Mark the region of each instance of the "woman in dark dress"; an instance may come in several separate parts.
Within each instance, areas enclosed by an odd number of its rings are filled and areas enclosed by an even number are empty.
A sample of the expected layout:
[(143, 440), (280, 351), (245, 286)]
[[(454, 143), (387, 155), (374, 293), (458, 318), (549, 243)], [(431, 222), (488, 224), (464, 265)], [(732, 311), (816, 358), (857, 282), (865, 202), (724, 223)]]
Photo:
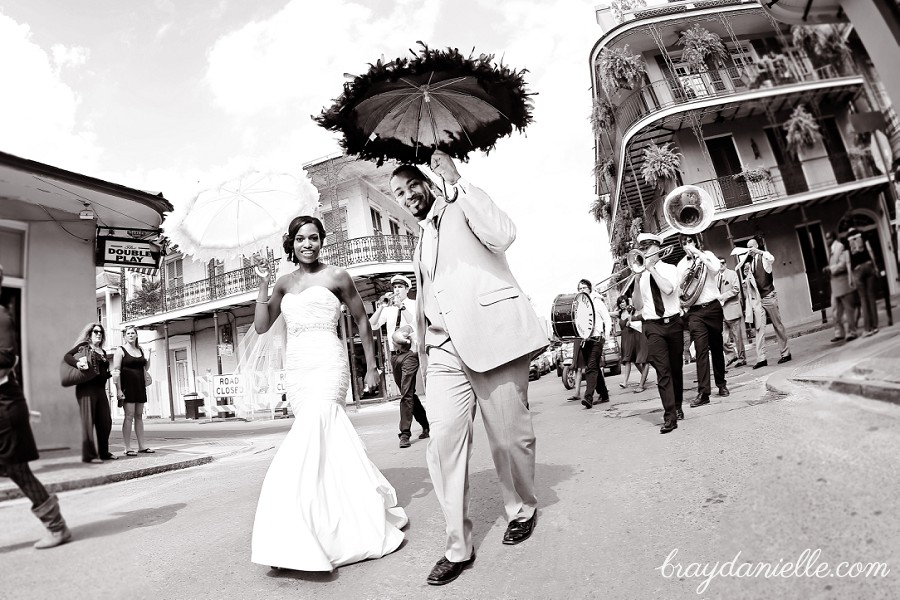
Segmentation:
[(144, 407), (147, 402), (146, 385), (146, 373), (149, 368), (149, 358), (145, 356), (143, 349), (138, 342), (137, 328), (128, 325), (123, 332), (125, 344), (116, 349), (113, 361), (113, 379), (118, 390), (119, 406), (124, 408), (125, 414), (122, 430), (126, 456), (137, 456), (136, 452), (131, 449), (131, 440), (132, 426), (138, 443), (138, 452), (150, 454), (155, 452), (144, 445), (144, 427), (142, 418)]
[[(15, 370), (18, 359), (18, 349), (13, 320), (6, 307), (0, 305), (0, 477), (9, 477), (32, 503), (32, 512), (48, 529), (46, 536), (33, 545), (38, 549), (50, 548), (68, 542), (72, 536), (61, 513), (56, 495), (50, 495), (31, 470), (28, 463), (39, 457), (30, 425), (30, 412)], [(0, 286), (2, 286), (3, 270), (0, 265)]]
[(625, 373), (623, 382), (618, 385), (623, 388), (627, 388), (632, 364), (636, 366), (641, 374), (640, 383), (633, 393), (640, 393), (645, 389), (647, 376), (649, 372), (647, 340), (642, 331), (634, 328), (632, 318), (634, 310), (630, 303), (630, 298), (621, 295), (617, 300), (617, 306), (620, 322), (620, 330), (622, 335), (621, 358)]
[(111, 377), (110, 366), (103, 345), (106, 340), (105, 330), (100, 323), (90, 323), (85, 327), (75, 345), (64, 357), (65, 363), (83, 370), (92, 369), (97, 375), (86, 382), (75, 386), (76, 397), (79, 404), (83, 435), (82, 452), (82, 461), (88, 463), (100, 463), (104, 460), (114, 460), (118, 458), (109, 452), (109, 439), (112, 423), (105, 382)]

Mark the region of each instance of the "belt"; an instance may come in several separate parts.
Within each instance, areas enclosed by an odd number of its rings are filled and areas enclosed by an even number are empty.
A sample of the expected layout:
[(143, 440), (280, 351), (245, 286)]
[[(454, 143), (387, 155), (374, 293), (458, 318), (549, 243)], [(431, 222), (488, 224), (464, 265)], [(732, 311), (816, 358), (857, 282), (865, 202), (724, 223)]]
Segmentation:
[(655, 319), (644, 319), (645, 322), (665, 324), (668, 324), (674, 321), (680, 317), (680, 315), (675, 315), (671, 316)]
[(391, 351), (391, 356), (395, 356), (403, 354), (404, 354), (408, 351), (400, 350), (395, 350)]
[(710, 306), (714, 303), (718, 302), (718, 300), (714, 300), (701, 304), (696, 304), (691, 306), (688, 310), (691, 310), (705, 308)]

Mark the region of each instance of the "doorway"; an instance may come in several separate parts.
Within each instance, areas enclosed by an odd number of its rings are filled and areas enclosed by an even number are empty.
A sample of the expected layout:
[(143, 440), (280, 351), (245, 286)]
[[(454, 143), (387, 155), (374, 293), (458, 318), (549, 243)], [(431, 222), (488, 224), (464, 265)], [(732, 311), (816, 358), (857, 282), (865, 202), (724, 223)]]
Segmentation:
[(836, 120), (832, 117), (824, 118), (819, 121), (822, 132), (822, 140), (837, 183), (840, 184), (853, 181), (854, 177), (852, 166), (847, 154), (847, 150), (840, 133)]
[(742, 173), (743, 167), (732, 136), (726, 135), (705, 140), (706, 145), (715, 171), (718, 179), (718, 185), (721, 191), (726, 208), (748, 205), (752, 203), (752, 198), (747, 183), (741, 178), (736, 180), (734, 176)]
[(828, 260), (821, 223), (817, 222), (807, 223), (796, 226), (796, 230), (803, 260), (810, 294), (811, 308), (813, 312), (824, 310), (830, 307), (830, 278), (822, 272), (824, 267), (828, 266)]

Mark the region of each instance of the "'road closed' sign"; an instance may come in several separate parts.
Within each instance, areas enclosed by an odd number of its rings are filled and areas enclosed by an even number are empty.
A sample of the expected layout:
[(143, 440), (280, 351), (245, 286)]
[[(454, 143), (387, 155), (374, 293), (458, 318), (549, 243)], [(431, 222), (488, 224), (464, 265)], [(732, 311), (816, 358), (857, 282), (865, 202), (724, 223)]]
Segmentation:
[(217, 375), (213, 376), (213, 383), (214, 395), (216, 398), (231, 397), (240, 397), (244, 395), (245, 391), (242, 376), (233, 374), (231, 375)]

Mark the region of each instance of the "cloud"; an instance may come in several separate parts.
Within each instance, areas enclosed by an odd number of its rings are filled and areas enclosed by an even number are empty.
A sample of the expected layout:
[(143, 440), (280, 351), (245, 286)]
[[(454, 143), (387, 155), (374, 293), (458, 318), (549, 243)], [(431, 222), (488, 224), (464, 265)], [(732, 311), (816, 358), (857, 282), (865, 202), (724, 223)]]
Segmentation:
[(34, 160), (77, 171), (92, 170), (98, 163), (103, 150), (97, 145), (95, 134), (77, 120), (80, 97), (60, 79), (60, 69), (86, 64), (90, 52), (85, 48), (54, 45), (50, 54), (33, 41), (30, 27), (0, 13), (0, 56), (16, 58), (12, 60), (0, 60), (0, 81), (4, 81), (4, 90), (0, 97), (0, 129), (3, 133), (0, 150)]

